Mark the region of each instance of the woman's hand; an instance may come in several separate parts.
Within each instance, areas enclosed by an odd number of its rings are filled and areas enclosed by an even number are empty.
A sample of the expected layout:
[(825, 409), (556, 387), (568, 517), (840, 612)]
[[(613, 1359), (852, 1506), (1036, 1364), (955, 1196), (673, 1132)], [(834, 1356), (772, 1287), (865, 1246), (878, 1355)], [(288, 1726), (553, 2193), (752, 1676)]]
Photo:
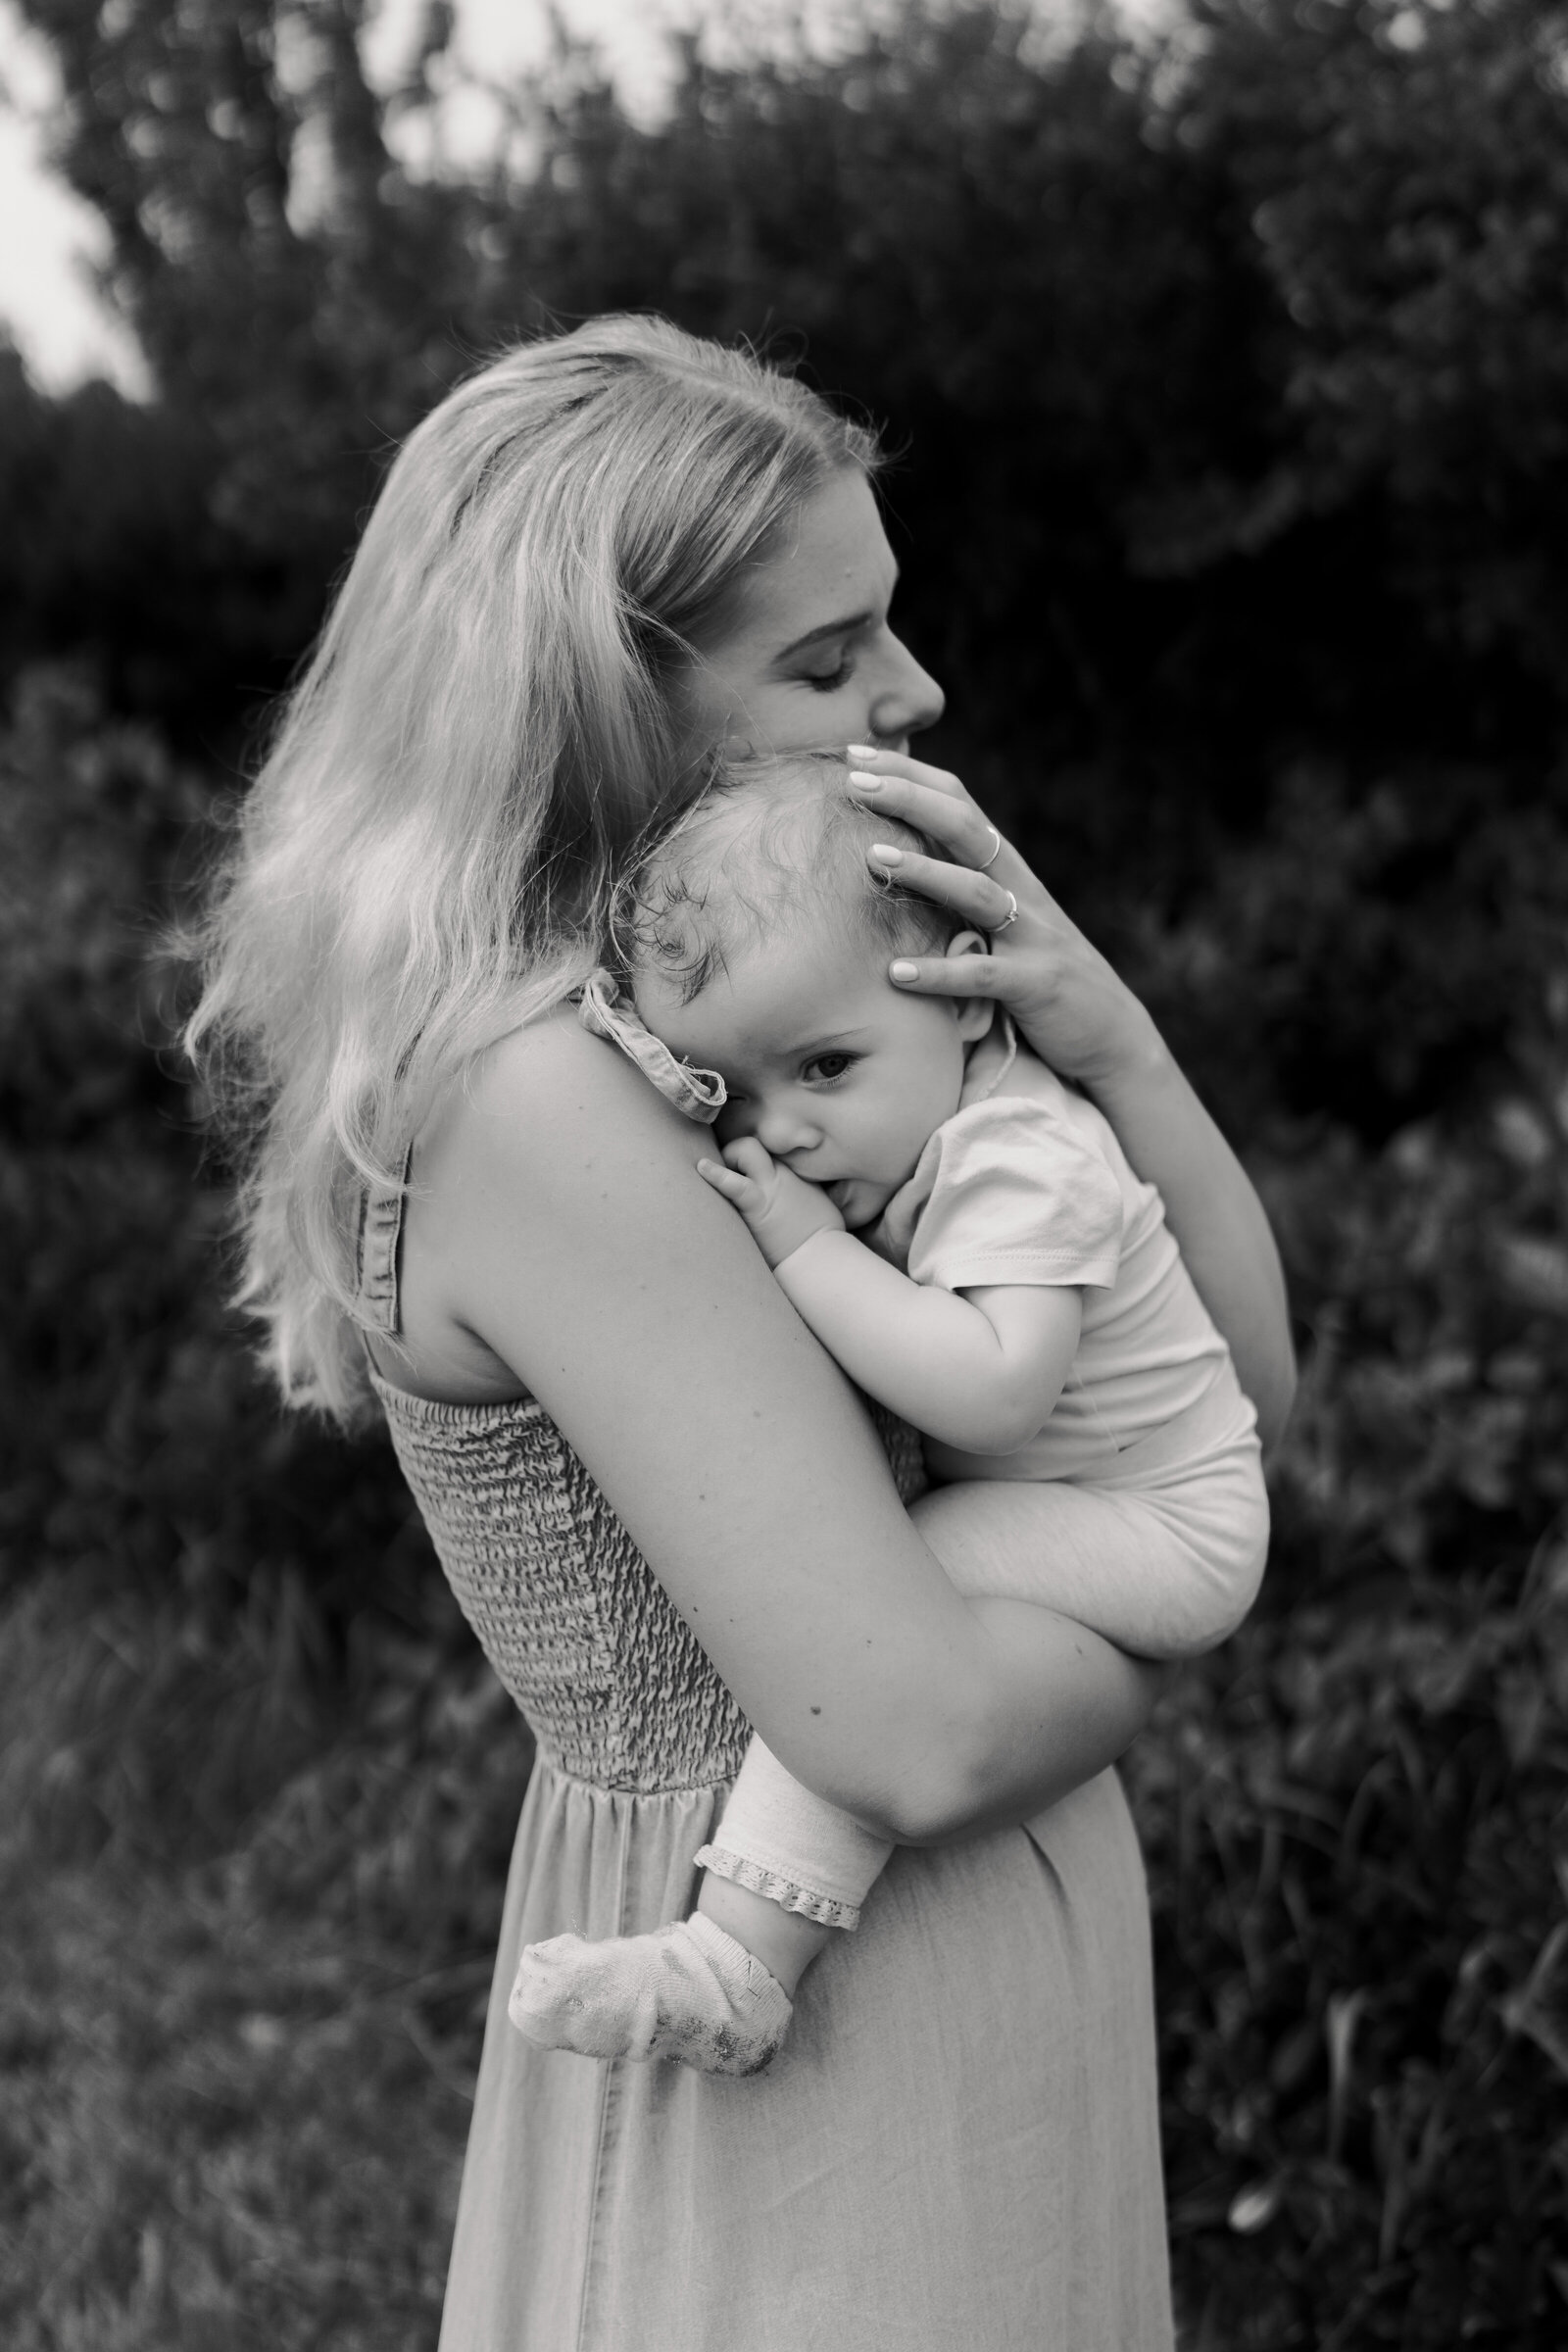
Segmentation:
[(1265, 1448), (1282, 1436), (1295, 1394), (1296, 1372), (1283, 1272), (1268, 1222), (1250, 1180), (1166, 1049), (1147, 1011), (976, 806), (956, 776), (902, 755), (850, 746), (851, 788), (867, 810), (883, 809), (942, 844), (956, 864), (887, 845), (869, 852), (868, 863), (947, 906), (991, 937), (991, 954), (896, 959), (888, 969), (893, 984), (919, 994), (989, 996), (1005, 1006), (1043, 1061), (1081, 1083), (1108, 1119), (1135, 1172), (1157, 1188), (1193, 1282), (1231, 1350), (1243, 1389), (1252, 1401)]
[(991, 952), (984, 956), (902, 957), (889, 966), (894, 984), (911, 993), (988, 997), (1004, 1004), (1042, 1059), (1094, 1092), (1157, 1064), (1165, 1050), (1149, 1014), (1103, 957), (1067, 917), (1023, 859), (982, 813), (956, 776), (900, 754), (850, 747), (851, 788), (868, 812), (884, 810), (940, 843), (956, 862), (951, 863), (885, 844), (869, 853), (870, 865), (956, 911), (964, 922), (991, 936)]

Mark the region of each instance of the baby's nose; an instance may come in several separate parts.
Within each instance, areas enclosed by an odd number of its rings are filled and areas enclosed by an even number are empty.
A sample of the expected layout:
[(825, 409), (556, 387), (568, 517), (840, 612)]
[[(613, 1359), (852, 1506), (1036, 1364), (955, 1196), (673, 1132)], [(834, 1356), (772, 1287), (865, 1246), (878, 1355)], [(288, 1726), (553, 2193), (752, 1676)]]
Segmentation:
[(765, 1107), (755, 1130), (759, 1140), (774, 1158), (786, 1158), (793, 1153), (811, 1149), (820, 1139), (820, 1132), (814, 1122), (801, 1112), (787, 1105)]

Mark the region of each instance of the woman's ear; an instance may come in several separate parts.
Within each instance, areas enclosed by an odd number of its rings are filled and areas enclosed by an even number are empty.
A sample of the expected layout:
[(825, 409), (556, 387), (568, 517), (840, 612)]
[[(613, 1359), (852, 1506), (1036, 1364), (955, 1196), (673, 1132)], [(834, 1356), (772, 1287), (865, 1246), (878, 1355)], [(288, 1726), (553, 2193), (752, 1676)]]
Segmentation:
[[(960, 1037), (966, 1043), (975, 1043), (988, 1034), (993, 1022), (995, 1007), (991, 1000), (976, 996), (951, 999)], [(955, 935), (944, 953), (949, 957), (970, 955), (985, 955), (989, 953), (989, 943), (985, 936), (973, 930), (964, 930)]]

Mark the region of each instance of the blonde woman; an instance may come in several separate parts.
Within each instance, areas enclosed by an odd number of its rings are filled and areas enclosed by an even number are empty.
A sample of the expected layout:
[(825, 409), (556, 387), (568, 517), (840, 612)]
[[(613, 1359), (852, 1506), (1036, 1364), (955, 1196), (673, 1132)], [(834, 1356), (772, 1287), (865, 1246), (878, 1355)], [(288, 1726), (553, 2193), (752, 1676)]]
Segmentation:
[[(1146, 1719), (1152, 1672), (1068, 1621), (1017, 1602), (969, 1600), (1036, 1542), (1029, 1487), (954, 1487), (925, 1495), (909, 1433), (876, 1432), (836, 1367), (794, 1315), (740, 1221), (696, 1172), (710, 1137), (576, 1016), (615, 883), (649, 824), (693, 794), (710, 752), (869, 747), (878, 803), (949, 848), (955, 864), (906, 855), (900, 874), (996, 937), (991, 956), (916, 960), (903, 986), (996, 995), (1048, 1061), (1084, 1083), (1152, 1182), (1268, 1436), (1288, 1408), (1292, 1372), (1278, 1265), (1256, 1199), (1140, 1008), (954, 780), (906, 756), (942, 698), (889, 626), (895, 568), (876, 510), (870, 438), (793, 381), (652, 319), (612, 318), (512, 351), (446, 399), (404, 448), (252, 797), (213, 937), (193, 1044), (254, 1108), (248, 1283), (285, 1396), (349, 1419), (381, 1409), (460, 1600), (539, 1740), (514, 1861), (449, 2278), (444, 2352), (934, 2352), (938, 2346), (1156, 2352), (1170, 2345), (1145, 1888), (1113, 1760)], [(535, 2048), (505, 2012), (520, 1946), (567, 1930), (595, 1938), (648, 1930), (683, 1912), (752, 1725), (804, 1784), (899, 1844), (843, 1967), (831, 1948), (804, 1984), (789, 2044), (768, 2073), (744, 2081)]]

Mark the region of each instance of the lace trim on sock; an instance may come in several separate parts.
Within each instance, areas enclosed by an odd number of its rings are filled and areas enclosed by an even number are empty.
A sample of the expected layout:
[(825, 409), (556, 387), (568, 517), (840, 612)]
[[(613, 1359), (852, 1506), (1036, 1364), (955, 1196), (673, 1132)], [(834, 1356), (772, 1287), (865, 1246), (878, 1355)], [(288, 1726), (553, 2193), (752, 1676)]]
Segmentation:
[(780, 1907), (824, 1925), (848, 1931), (858, 1928), (861, 1906), (843, 1902), (811, 1891), (747, 1858), (705, 1843), (695, 1856), (696, 1864), (776, 1903)]

